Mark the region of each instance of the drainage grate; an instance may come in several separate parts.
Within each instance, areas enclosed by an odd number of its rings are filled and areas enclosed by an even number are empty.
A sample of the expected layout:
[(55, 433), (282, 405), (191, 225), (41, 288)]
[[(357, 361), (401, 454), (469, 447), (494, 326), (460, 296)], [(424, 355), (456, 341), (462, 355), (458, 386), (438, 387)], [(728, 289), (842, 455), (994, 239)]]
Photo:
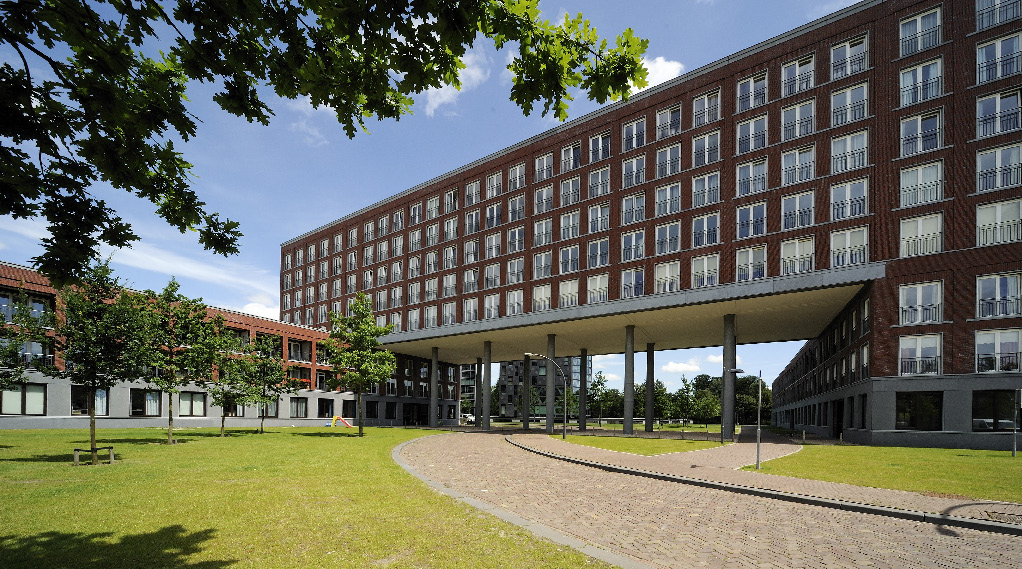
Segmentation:
[(999, 522), (1015, 524), (1022, 524), (1022, 515), (996, 512), (986, 512), (988, 518)]

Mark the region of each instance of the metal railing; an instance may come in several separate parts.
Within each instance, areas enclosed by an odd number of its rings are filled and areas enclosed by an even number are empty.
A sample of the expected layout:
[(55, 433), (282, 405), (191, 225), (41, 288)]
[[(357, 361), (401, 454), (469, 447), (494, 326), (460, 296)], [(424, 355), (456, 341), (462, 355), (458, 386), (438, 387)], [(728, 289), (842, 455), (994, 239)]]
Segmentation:
[(708, 270), (706, 271), (694, 271), (692, 274), (692, 287), (697, 288), (716, 285), (718, 281), (718, 270)]
[(656, 215), (659, 216), (671, 213), (676, 213), (680, 211), (680, 197), (674, 197), (666, 200), (660, 200), (656, 202)]
[(911, 35), (902, 37), (900, 41), (901, 53), (903, 57), (929, 48), (935, 46), (940, 42), (941, 34), (941, 26), (937, 25), (930, 28)]
[(738, 235), (741, 238), (757, 235), (765, 234), (765, 218), (752, 218), (754, 219), (742, 220), (737, 223)]
[(1022, 315), (1022, 296), (1010, 296), (998, 298), (982, 298), (977, 301), (977, 317), (982, 318), (986, 318), (1002, 316), (1015, 316)]
[(1022, 52), (1017, 52), (987, 61), (977, 63), (977, 84), (981, 84), (1017, 74), (1022, 70)]
[(738, 97), (738, 102), (739, 112), (763, 105), (766, 103), (766, 89), (765, 86), (748, 93), (743, 94)]
[(901, 89), (901, 105), (905, 106), (938, 97), (942, 92), (942, 77), (938, 76), (922, 81)]
[(644, 206), (636, 206), (629, 208), (625, 208), (622, 213), (622, 223), (631, 223), (641, 221), (645, 219), (644, 211)]
[(977, 172), (977, 192), (981, 192), (990, 191), (1006, 187), (1022, 185), (1022, 163), (1012, 164)]
[(941, 356), (925, 356), (927, 357), (905, 358), (900, 358), (900, 375), (916, 375), (931, 374), (935, 375), (940, 373), (940, 368)]
[(761, 192), (766, 190), (766, 174), (760, 174), (748, 178), (738, 179), (738, 195), (748, 195), (748, 194)]
[(837, 173), (855, 169), (865, 167), (867, 163), (867, 154), (868, 148), (852, 150), (832, 156), (832, 173)]
[(942, 251), (942, 233), (931, 234), (902, 238), (900, 250), (902, 257), (916, 256), (930, 254)]
[(942, 319), (942, 303), (906, 306), (901, 307), (900, 312), (900, 324), (905, 325), (909, 324), (932, 323), (939, 323)]
[(868, 50), (864, 50), (859, 53), (852, 54), (843, 59), (837, 60), (832, 62), (832, 80), (837, 79), (863, 71), (867, 68), (868, 54)]
[(782, 258), (781, 263), (782, 275), (788, 275), (809, 272), (813, 271), (814, 267), (814, 254), (810, 254), (797, 257)]
[(975, 21), (977, 31), (986, 29), (1007, 21), (1019, 18), (1022, 14), (1022, 2), (1019, 0), (1003, 0), (986, 8), (976, 11)]
[(997, 113), (977, 117), (977, 137), (985, 137), (1007, 132), (1018, 130), (1022, 127), (1022, 108), (1013, 108), (1001, 111)]
[(719, 119), (719, 105), (710, 105), (700, 111), (693, 110), (693, 127), (697, 127), (715, 121)]
[(984, 225), (977, 227), (977, 246), (982, 246), (1015, 242), (1022, 241), (1022, 220), (1007, 220), (996, 223)]
[(1015, 372), (1019, 371), (1020, 353), (990, 353), (986, 354), (976, 354), (976, 371), (980, 373), (989, 372)]
[(936, 180), (931, 182), (927, 182), (902, 188), (900, 192), (900, 203), (902, 207), (907, 207), (922, 203), (927, 203), (939, 200), (943, 198), (943, 180)]
[(609, 192), (609, 180), (605, 180), (597, 182), (591, 182), (589, 185), (589, 197), (595, 197), (605, 195)]
[(764, 278), (766, 274), (766, 263), (762, 261), (750, 264), (737, 266), (737, 281), (742, 282)]
[(790, 229), (812, 225), (813, 224), (814, 210), (813, 206), (793, 211), (784, 212), (782, 216), (782, 229)]
[(814, 71), (810, 70), (784, 80), (783, 79), (782, 86), (783, 95), (787, 96), (810, 89), (814, 86)]
[(782, 124), (782, 140), (789, 140), (798, 137), (804, 136), (813, 133), (815, 128), (815, 123), (814, 116), (809, 116), (797, 120)]
[(860, 101), (856, 101), (836, 107), (832, 111), (832, 126), (838, 126), (843, 124), (860, 120), (866, 117), (866, 112), (868, 99), (864, 99)]
[(716, 145), (709, 145), (702, 151), (695, 151), (693, 158), (693, 166), (696, 167), (719, 161), (719, 147)]
[(866, 213), (866, 196), (858, 196), (837, 202), (832, 204), (832, 219), (837, 220), (862, 215)]
[(693, 231), (693, 247), (697, 247), (705, 245), (714, 244), (718, 242), (718, 232), (717, 228), (708, 228), (706, 229)]
[(627, 188), (644, 182), (644, 167), (642, 168), (637, 168), (631, 172), (625, 172), (623, 176), (623, 187)]
[(758, 132), (739, 137), (738, 142), (738, 153), (740, 154), (749, 152), (756, 149), (763, 148), (766, 144), (766, 131), (762, 132)]
[(680, 172), (680, 158), (672, 158), (667, 160), (657, 162), (657, 177), (660, 178)]
[(813, 178), (815, 168), (814, 161), (810, 161), (802, 162), (794, 166), (786, 167), (782, 169), (782, 185), (789, 185), (809, 180)]
[(675, 135), (680, 132), (680, 117), (672, 119), (667, 122), (658, 124), (657, 129), (657, 138), (660, 139)]

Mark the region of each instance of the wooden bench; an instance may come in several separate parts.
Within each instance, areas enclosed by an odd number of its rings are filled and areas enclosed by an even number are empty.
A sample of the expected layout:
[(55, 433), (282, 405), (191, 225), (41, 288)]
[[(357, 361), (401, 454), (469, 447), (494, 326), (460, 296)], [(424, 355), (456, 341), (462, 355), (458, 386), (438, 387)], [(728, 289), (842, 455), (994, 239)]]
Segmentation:
[(107, 446), (105, 447), (98, 447), (94, 449), (83, 449), (77, 448), (74, 449), (74, 466), (78, 466), (80, 462), (80, 453), (84, 452), (88, 452), (90, 453), (94, 450), (96, 451), (107, 450), (109, 451), (109, 464), (114, 464), (114, 453), (113, 446)]

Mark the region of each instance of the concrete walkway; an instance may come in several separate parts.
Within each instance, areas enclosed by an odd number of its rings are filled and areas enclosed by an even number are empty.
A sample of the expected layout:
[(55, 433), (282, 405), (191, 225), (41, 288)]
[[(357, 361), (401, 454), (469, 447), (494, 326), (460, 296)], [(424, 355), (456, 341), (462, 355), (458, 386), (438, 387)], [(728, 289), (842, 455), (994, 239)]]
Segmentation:
[[(506, 443), (506, 433), (457, 433), (415, 439), (395, 450), (395, 459), (439, 490), (540, 534), (622, 567), (640, 569), (655, 567), (687, 567), (830, 568), (1019, 567), (1020, 538), (1013, 536), (801, 504), (601, 470), (539, 455)], [(642, 457), (567, 444), (543, 435), (514, 435), (515, 440), (570, 454), (574, 452), (594, 453), (589, 458), (627, 462), (638, 460), (643, 468), (696, 471), (707, 477), (741, 476), (782, 478), (732, 470), (748, 457), (745, 444), (658, 457)], [(797, 445), (773, 440), (769, 452), (779, 454), (797, 449)], [(544, 567), (543, 560), (508, 560), (513, 567)]]

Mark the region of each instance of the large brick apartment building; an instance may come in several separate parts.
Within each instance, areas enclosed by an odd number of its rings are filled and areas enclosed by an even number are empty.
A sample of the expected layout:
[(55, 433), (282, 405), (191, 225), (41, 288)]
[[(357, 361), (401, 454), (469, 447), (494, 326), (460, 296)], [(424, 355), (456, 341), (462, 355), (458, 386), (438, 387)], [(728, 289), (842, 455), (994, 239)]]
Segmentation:
[[(1020, 1), (877, 0), (861, 2), (442, 175), (281, 244), (281, 320), (320, 328), (359, 291), (371, 296), (379, 319), (397, 328), (385, 341), (397, 352), (456, 364), (520, 360), (523, 352), (546, 350), (549, 357), (626, 353), (625, 400), (634, 386), (632, 354), (637, 340), (649, 350), (725, 344), (725, 362), (737, 343), (812, 339), (774, 383), (774, 422), (864, 443), (996, 447), (1008, 446), (1012, 390), (1022, 387), (1018, 370), (1022, 280), (1020, 61)], [(488, 366), (483, 366), (484, 393), (488, 393)]]

